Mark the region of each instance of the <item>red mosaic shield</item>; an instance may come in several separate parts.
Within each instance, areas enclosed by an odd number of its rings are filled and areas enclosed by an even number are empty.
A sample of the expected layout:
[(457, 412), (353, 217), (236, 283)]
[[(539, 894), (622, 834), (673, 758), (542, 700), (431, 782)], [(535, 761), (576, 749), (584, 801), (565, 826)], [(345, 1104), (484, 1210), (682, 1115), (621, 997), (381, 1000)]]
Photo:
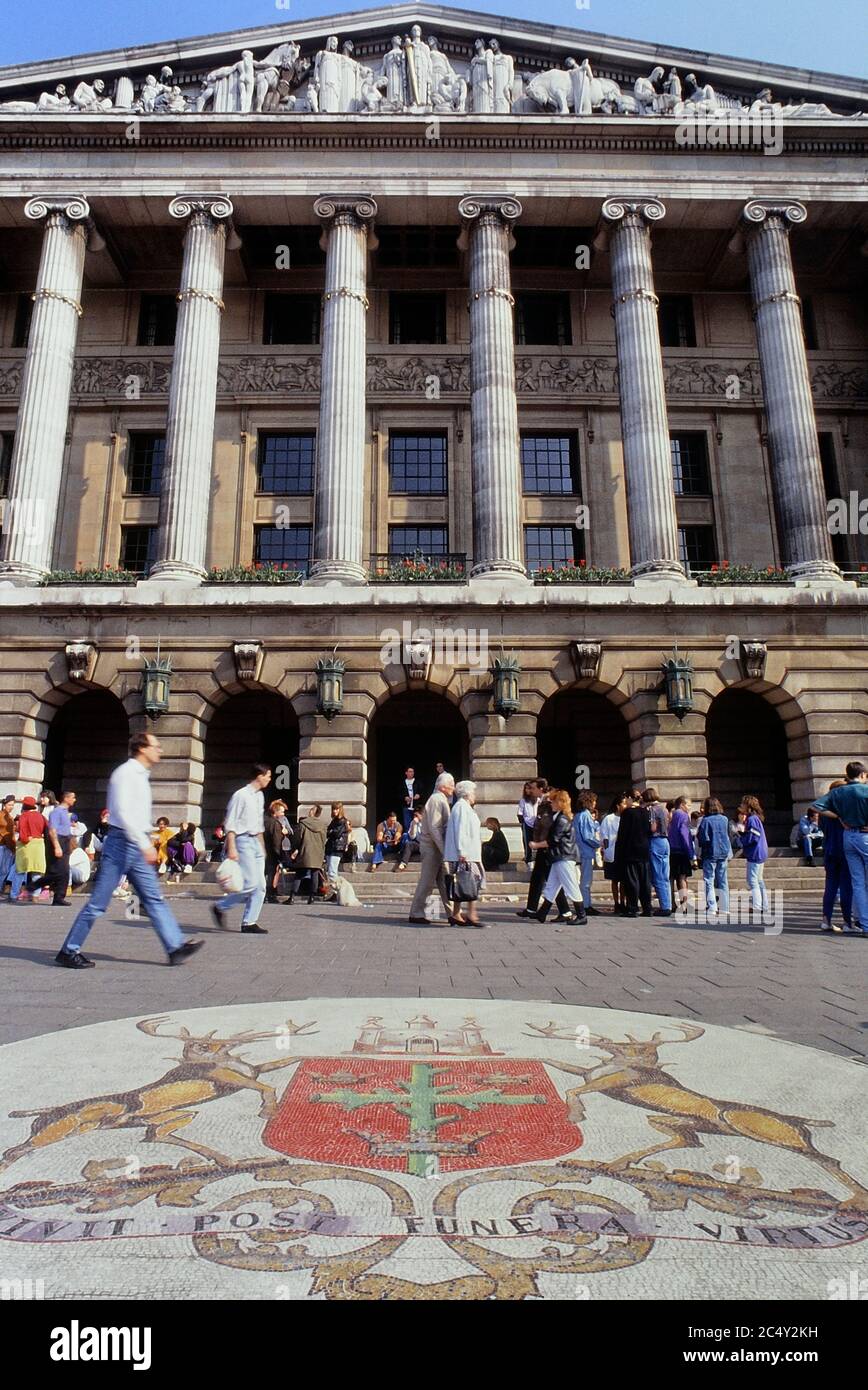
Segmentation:
[(568, 1118), (566, 1105), (541, 1062), (509, 1060), (448, 1060), (428, 1061), (370, 1058), (312, 1058), (301, 1061), (282, 1097), (278, 1111), (268, 1123), (262, 1139), (271, 1148), (294, 1157), (343, 1165), (419, 1174), (513, 1164), (554, 1158), (575, 1151), (583, 1143), (580, 1129)]

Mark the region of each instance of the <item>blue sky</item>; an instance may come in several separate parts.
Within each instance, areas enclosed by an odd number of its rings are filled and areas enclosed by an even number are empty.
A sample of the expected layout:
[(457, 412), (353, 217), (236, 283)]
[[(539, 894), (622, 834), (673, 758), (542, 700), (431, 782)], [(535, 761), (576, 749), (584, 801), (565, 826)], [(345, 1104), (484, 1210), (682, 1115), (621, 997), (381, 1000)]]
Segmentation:
[[(542, 7), (538, 0), (481, 0), (464, 8), (637, 39), (854, 76), (865, 76), (868, 50), (868, 7), (860, 0), (728, 0), (724, 3), (690, 3), (686, 0), (550, 0)], [(358, 0), (342, 5), (334, 0), (275, 0), (177, 0), (173, 5), (154, 5), (145, 0), (73, 0), (69, 3), (23, 3), (19, 0), (4, 0), (5, 17), (0, 45), (0, 65), (276, 23), (291, 25), (323, 15), (368, 8)]]

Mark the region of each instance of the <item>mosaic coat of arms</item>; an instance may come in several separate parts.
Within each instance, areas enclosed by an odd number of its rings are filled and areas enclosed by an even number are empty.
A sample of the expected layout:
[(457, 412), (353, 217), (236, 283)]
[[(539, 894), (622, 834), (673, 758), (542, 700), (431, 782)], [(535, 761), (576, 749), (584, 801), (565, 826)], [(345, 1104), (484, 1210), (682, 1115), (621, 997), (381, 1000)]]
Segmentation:
[(193, 1010), (173, 1017), (130, 1019), (14, 1044), (0, 1050), (7, 1102), (0, 1117), (0, 1227), (4, 1272), (43, 1275), (47, 1297), (90, 1296), (109, 1287), (116, 1296), (172, 1297), (172, 1278), (195, 1296), (352, 1299), (701, 1298), (821, 1298), (863, 1262), (868, 1223), (862, 1068), (831, 1055), (744, 1033), (617, 1011), (500, 1002), (343, 999)]

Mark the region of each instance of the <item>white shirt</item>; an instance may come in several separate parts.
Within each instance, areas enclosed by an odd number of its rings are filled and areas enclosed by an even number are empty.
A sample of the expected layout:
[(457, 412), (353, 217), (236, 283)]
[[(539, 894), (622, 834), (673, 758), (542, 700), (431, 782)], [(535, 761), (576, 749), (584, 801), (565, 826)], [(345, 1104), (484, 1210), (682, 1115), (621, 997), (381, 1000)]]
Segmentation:
[(148, 767), (136, 758), (130, 758), (114, 770), (108, 783), (107, 804), (110, 825), (120, 830), (141, 849), (149, 849), (152, 845), (152, 798)]
[(257, 835), (264, 833), (264, 793), (251, 784), (247, 784), (232, 795), (224, 819), (224, 829), (226, 833)]
[(603, 849), (604, 862), (614, 863), (616, 842), (621, 817), (615, 813), (609, 813), (600, 824), (600, 834), (601, 842), (607, 840), (608, 844)]
[(518, 814), (522, 821), (528, 828), (532, 828), (535, 822), (538, 813), (539, 801), (531, 801), (522, 797), (518, 804)]

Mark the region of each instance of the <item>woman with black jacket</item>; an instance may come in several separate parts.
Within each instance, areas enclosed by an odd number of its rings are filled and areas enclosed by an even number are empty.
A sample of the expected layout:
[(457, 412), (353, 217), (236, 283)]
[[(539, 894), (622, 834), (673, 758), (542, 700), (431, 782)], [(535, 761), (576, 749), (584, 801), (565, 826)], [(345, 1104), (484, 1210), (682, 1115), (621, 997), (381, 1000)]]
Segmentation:
[(266, 861), (266, 902), (278, 903), (277, 889), (280, 871), (284, 861), (283, 841), (288, 832), (286, 817), (287, 805), (279, 799), (270, 803), (264, 818), (264, 842)]
[(550, 855), (551, 865), (544, 887), (537, 915), (539, 922), (545, 922), (548, 911), (561, 889), (571, 905), (577, 924), (587, 924), (587, 919), (576, 864), (576, 845), (570, 796), (564, 790), (549, 790), (547, 795), (553, 814), (546, 842), (532, 842), (531, 847), (535, 849), (547, 847)]
[(331, 805), (331, 819), (327, 828), (325, 843), (325, 862), (327, 879), (334, 895), (336, 891), (341, 860), (348, 847), (349, 839), (349, 823), (344, 814), (343, 803), (336, 802)]
[(636, 798), (633, 792), (626, 792), (622, 798), (625, 805), (621, 813), (615, 849), (615, 866), (624, 887), (627, 917), (634, 918), (638, 916), (638, 906), (641, 901), (643, 916), (651, 916), (650, 842), (651, 838), (651, 822), (645, 807), (636, 805)]

